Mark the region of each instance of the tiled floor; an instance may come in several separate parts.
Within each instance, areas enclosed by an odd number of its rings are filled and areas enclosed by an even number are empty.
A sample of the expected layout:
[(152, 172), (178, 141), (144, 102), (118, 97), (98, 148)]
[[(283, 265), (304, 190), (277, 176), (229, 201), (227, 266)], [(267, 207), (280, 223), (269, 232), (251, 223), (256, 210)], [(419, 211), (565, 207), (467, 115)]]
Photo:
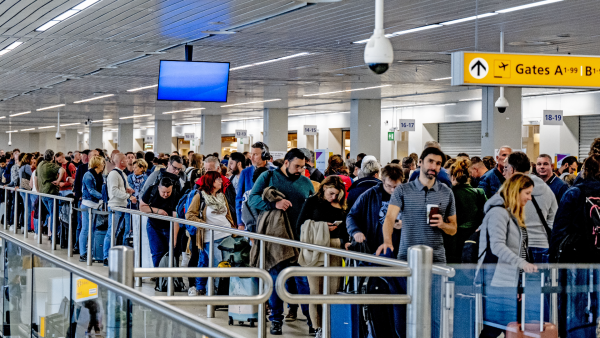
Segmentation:
[[(8, 230), (4, 230), (0, 229), (0, 232), (6, 233), (33, 246), (48, 252), (61, 259), (76, 265), (82, 268), (101, 275), (108, 276), (108, 268), (104, 267), (101, 263), (95, 263), (91, 266), (87, 266), (86, 262), (79, 262), (79, 254), (72, 257), (68, 257), (66, 249), (51, 250), (51, 245), (48, 240), (48, 236), (44, 236), (42, 244), (39, 245), (31, 232), (26, 240), (22, 233), (16, 234)], [(226, 328), (233, 332), (246, 337), (257, 337), (257, 327), (252, 328), (247, 324), (241, 326), (237, 323), (232, 326), (228, 326), (228, 314), (225, 308), (217, 310), (214, 318), (207, 319), (207, 315), (206, 306), (199, 306), (188, 305), (179, 307), (185, 310), (204, 319)], [(294, 322), (284, 324), (283, 329), (283, 337), (309, 337), (305, 317), (299, 312), (299, 319)], [(165, 295), (167, 294), (154, 291), (154, 283), (147, 279), (143, 283), (141, 288), (135, 288), (146, 294), (151, 296), (158, 295)], [(267, 333), (270, 326), (270, 322), (267, 322)], [(176, 295), (187, 295), (187, 293), (176, 293)], [(271, 337), (269, 332), (267, 336)]]

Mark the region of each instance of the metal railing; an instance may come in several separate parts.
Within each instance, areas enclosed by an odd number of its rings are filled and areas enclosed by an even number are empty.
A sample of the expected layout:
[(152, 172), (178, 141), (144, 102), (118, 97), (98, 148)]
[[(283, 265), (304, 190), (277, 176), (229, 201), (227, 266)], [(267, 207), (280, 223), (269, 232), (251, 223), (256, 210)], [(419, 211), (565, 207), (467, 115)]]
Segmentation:
[[(57, 267), (93, 282), (99, 286), (153, 311), (167, 319), (186, 327), (200, 334), (210, 337), (239, 338), (242, 337), (208, 321), (202, 319), (197, 316), (137, 291), (133, 287), (133, 269), (125, 268), (133, 259), (133, 250), (125, 247), (116, 247), (110, 251), (109, 258), (112, 264), (109, 268), (109, 274), (108, 278), (59, 258), (35, 246), (31, 245), (4, 232), (0, 232), (0, 238), (12, 243), (53, 264)], [(111, 313), (109, 312), (108, 322), (111, 320)]]

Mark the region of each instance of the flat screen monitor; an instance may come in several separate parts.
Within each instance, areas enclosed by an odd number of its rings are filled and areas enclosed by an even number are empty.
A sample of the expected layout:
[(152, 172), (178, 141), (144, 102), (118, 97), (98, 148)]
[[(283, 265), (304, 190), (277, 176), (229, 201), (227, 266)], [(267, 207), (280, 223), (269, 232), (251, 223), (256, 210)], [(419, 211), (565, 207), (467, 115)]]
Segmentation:
[(207, 62), (185, 61), (175, 61), (161, 60), (160, 64), (158, 85), (157, 100), (180, 101), (221, 102), (227, 102), (229, 72), (230, 63), (226, 62)]

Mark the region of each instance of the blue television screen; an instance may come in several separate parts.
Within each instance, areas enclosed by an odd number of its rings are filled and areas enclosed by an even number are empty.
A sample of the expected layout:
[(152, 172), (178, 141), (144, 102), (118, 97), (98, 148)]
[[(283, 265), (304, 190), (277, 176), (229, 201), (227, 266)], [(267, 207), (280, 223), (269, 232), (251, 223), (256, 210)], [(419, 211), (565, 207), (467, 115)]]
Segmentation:
[(227, 101), (229, 73), (229, 63), (225, 62), (201, 62), (179, 61), (171, 61), (161, 60), (159, 74), (157, 100), (184, 101), (223, 102)]

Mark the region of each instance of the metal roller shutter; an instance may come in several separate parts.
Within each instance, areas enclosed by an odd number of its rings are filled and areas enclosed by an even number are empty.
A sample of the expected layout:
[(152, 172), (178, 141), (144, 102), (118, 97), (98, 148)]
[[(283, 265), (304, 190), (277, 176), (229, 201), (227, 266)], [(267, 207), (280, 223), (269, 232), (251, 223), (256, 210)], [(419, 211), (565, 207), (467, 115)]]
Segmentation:
[(438, 127), (438, 139), (444, 153), (452, 157), (456, 157), (458, 153), (462, 152), (467, 153), (470, 157), (477, 156), (481, 156), (481, 121), (475, 121), (473, 122), (440, 123)]
[(590, 116), (580, 116), (579, 127), (579, 160), (587, 158), (591, 143), (595, 138), (600, 137), (600, 115), (592, 115)]

